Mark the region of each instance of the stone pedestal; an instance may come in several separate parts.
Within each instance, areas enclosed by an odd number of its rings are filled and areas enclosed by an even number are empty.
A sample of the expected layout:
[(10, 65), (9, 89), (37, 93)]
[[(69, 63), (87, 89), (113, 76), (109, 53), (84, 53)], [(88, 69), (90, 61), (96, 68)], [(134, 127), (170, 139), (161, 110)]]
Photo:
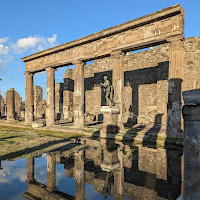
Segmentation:
[(187, 91), (183, 92), (183, 96), (184, 102), (185, 104), (183, 108), (184, 128), (184, 132), (185, 136), (184, 141), (184, 200), (195, 199), (199, 199), (200, 195), (200, 89), (196, 90)]
[(101, 108), (101, 112), (103, 115), (103, 125), (100, 131), (100, 137), (105, 138), (107, 137), (107, 134), (117, 133), (119, 131), (119, 127), (117, 125), (118, 120), (118, 116), (120, 113), (120, 111), (118, 107), (114, 106), (102, 106)]

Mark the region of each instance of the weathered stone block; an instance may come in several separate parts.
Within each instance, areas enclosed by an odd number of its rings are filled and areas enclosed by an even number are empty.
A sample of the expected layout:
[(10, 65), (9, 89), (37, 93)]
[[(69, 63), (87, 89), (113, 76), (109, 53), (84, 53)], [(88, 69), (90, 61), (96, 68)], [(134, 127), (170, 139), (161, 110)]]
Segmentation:
[(32, 124), (32, 128), (39, 128), (44, 126), (44, 122), (33, 122)]
[(196, 104), (200, 105), (200, 89), (194, 89), (196, 90), (184, 91), (182, 92), (183, 96), (184, 102), (186, 105), (198, 105)]

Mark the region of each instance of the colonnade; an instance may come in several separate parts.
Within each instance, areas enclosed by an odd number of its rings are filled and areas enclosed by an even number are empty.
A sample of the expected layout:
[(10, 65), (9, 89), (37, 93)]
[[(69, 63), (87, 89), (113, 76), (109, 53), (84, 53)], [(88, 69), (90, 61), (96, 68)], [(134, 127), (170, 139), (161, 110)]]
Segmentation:
[[(75, 65), (74, 95), (73, 101), (74, 107), (74, 126), (79, 128), (83, 127), (85, 123), (84, 114), (84, 70), (85, 62), (82, 60), (76, 60), (71, 63)], [(123, 108), (124, 102), (123, 98), (124, 84), (124, 65), (123, 58), (125, 54), (121, 51), (115, 51), (111, 53), (113, 60), (113, 84), (115, 93), (114, 100), (116, 104), (120, 109), (120, 114), (118, 120), (118, 126), (123, 128)], [(55, 69), (50, 67), (46, 68), (47, 76), (46, 100), (46, 125), (51, 126), (55, 124)], [(26, 86), (25, 109), (25, 121), (28, 123), (32, 123), (34, 120), (33, 86), (33, 79), (34, 73), (26, 72)]]
[[(182, 83), (184, 75), (184, 49), (183, 40), (182, 36), (178, 36), (174, 37), (169, 37), (166, 39), (170, 44), (169, 58), (168, 87), (168, 102), (167, 109), (168, 117), (167, 121), (169, 132), (180, 131), (181, 127), (181, 106), (182, 104), (181, 99)], [(116, 106), (120, 109), (120, 113), (118, 117), (118, 125), (120, 129), (123, 129), (124, 95), (124, 51), (116, 50), (109, 53), (113, 60), (113, 73), (112, 73), (114, 92), (114, 101)], [(84, 68), (85, 64), (84, 60), (75, 60), (71, 63), (75, 65), (74, 95), (73, 101), (74, 109), (74, 126), (79, 128), (83, 127), (85, 123), (84, 114)], [(55, 69), (50, 67), (46, 68), (47, 74), (46, 104), (46, 125), (50, 126), (54, 125), (55, 121), (55, 74), (54, 76)], [(30, 72), (26, 72), (26, 89), (25, 112), (25, 121), (29, 123), (33, 122), (34, 118), (33, 113), (33, 77), (34, 74)]]

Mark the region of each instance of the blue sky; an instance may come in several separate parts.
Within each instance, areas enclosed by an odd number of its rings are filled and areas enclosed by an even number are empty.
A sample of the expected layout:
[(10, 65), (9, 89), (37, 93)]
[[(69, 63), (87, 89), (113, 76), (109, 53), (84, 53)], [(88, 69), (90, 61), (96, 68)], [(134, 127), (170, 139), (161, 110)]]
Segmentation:
[[(199, 13), (200, 4), (200, 0), (139, 0), (98, 0), (75, 0), (71, 1), (67, 0), (0, 0), (0, 77), (2, 80), (0, 83), (0, 90), (3, 96), (5, 92), (11, 88), (14, 88), (24, 100), (25, 94), (25, 65), (21, 60), (22, 57), (29, 55), (42, 50), (47, 49), (56, 45), (68, 42), (87, 35), (134, 19), (176, 4), (181, 4), (185, 11), (185, 37), (200, 36), (200, 11)], [(44, 97), (45, 99), (46, 85), (46, 72), (34, 75), (34, 84), (42, 87), (44, 91)], [(66, 67), (65, 67), (58, 70), (55, 75), (56, 79), (56, 82), (62, 82)]]

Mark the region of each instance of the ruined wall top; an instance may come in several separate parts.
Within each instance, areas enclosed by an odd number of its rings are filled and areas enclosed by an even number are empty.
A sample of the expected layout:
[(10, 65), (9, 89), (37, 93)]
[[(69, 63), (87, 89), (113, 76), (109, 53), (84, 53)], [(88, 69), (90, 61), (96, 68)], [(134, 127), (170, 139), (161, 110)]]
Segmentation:
[(85, 61), (87, 61), (103, 57), (109, 56), (111, 52), (118, 50), (128, 51), (133, 50), (139, 49), (158, 44), (166, 42), (167, 38), (177, 36), (180, 38), (184, 38), (184, 12), (181, 6), (178, 3), (177, 5), (167, 8), (134, 20), (106, 29), (70, 42), (54, 47), (26, 57), (22, 58), (22, 61), (26, 62), (26, 72), (36, 72), (44, 70), (48, 67), (53, 67), (55, 68), (63, 66), (71, 65), (73, 61), (79, 59)]

